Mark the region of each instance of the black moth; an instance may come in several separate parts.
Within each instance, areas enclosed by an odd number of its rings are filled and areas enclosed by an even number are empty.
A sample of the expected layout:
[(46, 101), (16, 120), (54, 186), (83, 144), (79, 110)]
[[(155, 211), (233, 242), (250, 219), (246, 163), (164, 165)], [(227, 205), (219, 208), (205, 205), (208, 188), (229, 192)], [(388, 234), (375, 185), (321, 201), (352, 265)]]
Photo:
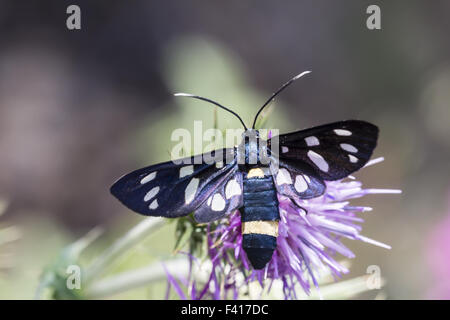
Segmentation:
[[(363, 167), (369, 160), (377, 142), (378, 128), (374, 125), (363, 121), (351, 120), (336, 122), (282, 135), (263, 141), (259, 136), (258, 130), (254, 129), (259, 114), (282, 90), (308, 72), (304, 72), (290, 80), (274, 93), (260, 109), (256, 115), (251, 129), (247, 129), (241, 118), (231, 110), (207, 98), (186, 94), (176, 94), (207, 101), (232, 113), (239, 118), (245, 129), (241, 143), (238, 147), (213, 151), (212, 155), (220, 161), (206, 163), (202, 161), (206, 154), (183, 159), (175, 163), (171, 161), (150, 166), (134, 171), (120, 178), (111, 188), (111, 193), (130, 209), (144, 215), (172, 218), (184, 216), (194, 212), (195, 220), (202, 223), (218, 220), (239, 208), (241, 214), (243, 239), (242, 246), (254, 269), (263, 269), (270, 260), (275, 249), (278, 232), (279, 211), (278, 194), (288, 197), (294, 205), (300, 206), (300, 199), (309, 199), (322, 195), (326, 188), (324, 180), (336, 180), (341, 179)], [(262, 155), (258, 150), (264, 150), (268, 161), (262, 161)]]

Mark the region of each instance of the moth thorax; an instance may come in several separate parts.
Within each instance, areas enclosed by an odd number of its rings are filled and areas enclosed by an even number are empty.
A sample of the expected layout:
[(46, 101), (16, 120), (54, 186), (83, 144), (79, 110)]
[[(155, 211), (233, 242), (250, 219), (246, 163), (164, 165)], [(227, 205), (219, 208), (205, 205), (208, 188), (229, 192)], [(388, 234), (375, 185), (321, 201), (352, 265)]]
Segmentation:
[(259, 139), (255, 137), (246, 137), (246, 144), (245, 153), (246, 151), (245, 160), (247, 165), (255, 165), (259, 164)]
[(259, 140), (260, 140), (258, 131), (253, 129), (249, 129), (244, 132), (242, 136), (242, 141), (237, 151), (238, 161), (239, 165), (255, 165), (259, 164)]
[(274, 237), (278, 237), (278, 221), (248, 221), (242, 223), (242, 234), (260, 234), (269, 235)]

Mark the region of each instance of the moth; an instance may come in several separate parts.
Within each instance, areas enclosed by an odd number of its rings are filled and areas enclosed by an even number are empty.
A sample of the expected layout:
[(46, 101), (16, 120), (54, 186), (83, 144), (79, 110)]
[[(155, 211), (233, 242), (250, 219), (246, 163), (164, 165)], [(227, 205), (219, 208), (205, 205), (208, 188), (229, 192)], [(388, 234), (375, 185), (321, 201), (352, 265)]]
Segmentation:
[(112, 185), (110, 192), (127, 207), (135, 212), (148, 216), (160, 216), (168, 218), (182, 217), (194, 212), (194, 217), (198, 223), (205, 223), (224, 218), (230, 213), (239, 210), (241, 215), (242, 227), (242, 246), (254, 269), (263, 269), (270, 260), (277, 245), (278, 227), (280, 216), (278, 197), (284, 196), (290, 199), (294, 205), (301, 207), (301, 200), (315, 198), (324, 194), (326, 187), (325, 182), (344, 178), (363, 167), (369, 160), (376, 145), (378, 136), (378, 127), (365, 121), (351, 120), (335, 122), (303, 130), (280, 135), (264, 140), (259, 135), (259, 131), (255, 129), (256, 122), (263, 109), (282, 91), (309, 71), (305, 71), (285, 83), (264, 103), (255, 116), (251, 130), (247, 126), (238, 114), (214, 101), (200, 96), (189, 94), (175, 94), (209, 102), (235, 115), (245, 128), (240, 145), (233, 148), (215, 150), (210, 155), (216, 160), (208, 162), (204, 161), (206, 154), (185, 158), (178, 162), (170, 161), (142, 168), (125, 175)]

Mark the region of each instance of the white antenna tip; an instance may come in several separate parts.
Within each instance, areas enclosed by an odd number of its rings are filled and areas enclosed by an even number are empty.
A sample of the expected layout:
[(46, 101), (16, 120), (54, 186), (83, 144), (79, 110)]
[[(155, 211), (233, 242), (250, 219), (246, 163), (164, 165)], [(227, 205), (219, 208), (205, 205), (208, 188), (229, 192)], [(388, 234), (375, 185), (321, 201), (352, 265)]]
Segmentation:
[(301, 73), (294, 77), (293, 80), (296, 80), (307, 74), (311, 73), (311, 71), (305, 71)]
[(174, 96), (192, 96), (192, 94), (182, 93), (175, 93)]

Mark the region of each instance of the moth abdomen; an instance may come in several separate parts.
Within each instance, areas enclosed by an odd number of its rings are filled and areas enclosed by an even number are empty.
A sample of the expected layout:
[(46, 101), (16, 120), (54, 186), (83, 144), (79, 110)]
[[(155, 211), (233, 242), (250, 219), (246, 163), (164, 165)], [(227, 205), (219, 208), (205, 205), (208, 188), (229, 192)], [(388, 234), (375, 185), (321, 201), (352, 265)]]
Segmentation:
[(242, 246), (254, 269), (261, 269), (265, 267), (270, 260), (276, 247), (276, 241), (278, 234), (278, 222), (280, 218), (279, 211), (279, 204), (277, 196), (277, 192), (271, 175), (265, 175), (263, 168), (253, 168), (244, 176), (243, 187), (243, 207), (241, 211), (242, 230), (243, 238)]
[(252, 233), (250, 234), (243, 234), (243, 240), (242, 245), (254, 269), (263, 269), (271, 259), (274, 251), (277, 245), (276, 242), (276, 237), (264, 234), (258, 234)]

